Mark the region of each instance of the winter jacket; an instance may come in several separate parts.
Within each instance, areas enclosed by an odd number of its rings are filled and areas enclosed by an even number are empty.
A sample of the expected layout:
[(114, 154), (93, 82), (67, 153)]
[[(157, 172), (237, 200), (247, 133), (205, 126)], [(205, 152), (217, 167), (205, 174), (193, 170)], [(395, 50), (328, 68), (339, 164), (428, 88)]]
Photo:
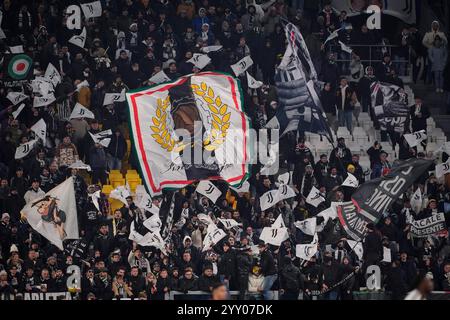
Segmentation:
[(262, 274), (265, 276), (268, 276), (277, 274), (277, 269), (275, 264), (275, 260), (271, 252), (266, 249), (265, 251), (261, 253), (261, 257), (260, 261)]

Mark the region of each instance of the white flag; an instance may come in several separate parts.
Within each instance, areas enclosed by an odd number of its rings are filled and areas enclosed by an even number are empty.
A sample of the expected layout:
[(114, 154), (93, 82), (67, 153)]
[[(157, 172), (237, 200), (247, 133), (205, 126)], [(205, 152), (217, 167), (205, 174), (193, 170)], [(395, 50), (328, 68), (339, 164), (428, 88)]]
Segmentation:
[(56, 100), (55, 96), (52, 94), (49, 95), (45, 97), (34, 97), (33, 106), (34, 108), (46, 106), (52, 103)]
[(218, 51), (222, 49), (224, 47), (221, 45), (212, 45), (214, 46), (209, 46), (203, 47), (199, 50), (202, 51), (204, 53), (208, 53)]
[(9, 46), (9, 50), (11, 54), (17, 54), (24, 53), (23, 47), (22, 45), (19, 45), (10, 47)]
[(290, 174), (291, 173), (287, 172), (286, 173), (279, 175), (277, 179), (278, 181), (278, 183), (287, 185), (289, 182), (290, 178)]
[(110, 135), (111, 137), (112, 135), (112, 130), (110, 129), (98, 133), (96, 134), (89, 133), (95, 143), (101, 144), (103, 146), (107, 148), (109, 145), (111, 141)]
[(205, 214), (202, 213), (197, 215), (197, 219), (204, 224), (208, 226), (211, 224), (215, 224), (214, 223), (210, 216), (206, 214)]
[(343, 43), (344, 42), (339, 41), (340, 46), (342, 51), (344, 51), (351, 54), (353, 51), (350, 47)]
[(130, 232), (129, 237), (128, 239), (137, 243), (141, 243), (143, 236), (135, 230), (134, 221), (132, 221), (130, 225)]
[(421, 143), (423, 141), (427, 139), (427, 135), (425, 130), (420, 130), (422, 131), (418, 131), (411, 134), (404, 134), (404, 137), (408, 144), (411, 148), (415, 147)]
[(154, 214), (149, 218), (144, 221), (143, 224), (146, 228), (152, 232), (159, 231), (161, 228), (162, 224), (159, 214)]
[(316, 233), (317, 219), (318, 218), (314, 217), (312, 218), (306, 219), (302, 221), (297, 221), (293, 224), (304, 233), (308, 235), (312, 236)]
[(323, 217), (324, 221), (324, 225), (325, 224), (327, 223), (329, 219), (333, 220), (337, 218), (337, 214), (336, 207), (332, 204), (330, 207), (324, 210), (317, 215), (318, 216)]
[(251, 76), (249, 72), (246, 72), (247, 77), (248, 87), (252, 89), (256, 89), (260, 88), (263, 84), (263, 82), (257, 80)]
[(84, 48), (85, 43), (86, 39), (86, 29), (84, 26), (81, 34), (72, 36), (69, 40), (68, 42), (73, 44), (79, 47)]
[(41, 118), (40, 120), (33, 125), (30, 129), (34, 132), (36, 136), (42, 140), (44, 143), (46, 140), (46, 125), (45, 121)]
[(51, 190), (40, 200), (30, 202), (22, 209), (22, 213), (26, 218), (31, 227), (60, 249), (63, 250), (63, 240), (70, 239), (78, 239), (78, 228), (76, 204), (73, 178), (71, 177)]
[(0, 41), (2, 39), (6, 39), (6, 36), (3, 30), (3, 29), (0, 28)]
[(306, 200), (307, 203), (310, 204), (315, 207), (319, 207), (317, 206), (326, 200), (320, 195), (320, 191), (315, 187), (313, 186)]
[(37, 76), (36, 78), (31, 81), (31, 86), (33, 90), (33, 93), (38, 93), (42, 96), (44, 97), (48, 97), (52, 92), (54, 92), (53, 84), (48, 79), (41, 76)]
[(450, 173), (450, 159), (445, 163), (444, 163), (436, 165), (436, 176), (438, 179), (449, 173)]
[(342, 186), (346, 186), (354, 188), (357, 188), (359, 186), (359, 182), (357, 178), (352, 174), (348, 172), (347, 178), (345, 180), (342, 184)]
[(211, 59), (205, 54), (201, 54), (195, 53), (191, 59), (187, 61), (191, 63), (199, 69), (201, 70), (207, 66), (211, 61)]
[(201, 180), (196, 189), (196, 193), (197, 192), (205, 196), (209, 199), (214, 203), (216, 203), (217, 199), (221, 196), (222, 192), (211, 182), (206, 180)]
[(17, 118), (21, 111), (25, 108), (25, 104), (22, 103), (17, 109), (16, 111), (12, 112), (12, 114), (15, 120)]
[(85, 80), (81, 82), (76, 85), (76, 92), (79, 92), (81, 88), (85, 87), (89, 87), (89, 84), (87, 80)]
[(55, 87), (61, 82), (61, 78), (60, 74), (57, 69), (52, 65), (54, 64), (49, 63), (46, 70), (44, 77), (50, 81), (53, 85)]
[(158, 84), (170, 81), (171, 80), (162, 69), (161, 71), (160, 71), (152, 76), (149, 80), (151, 83)]
[(348, 240), (346, 240), (351, 249), (354, 251), (357, 256), (358, 256), (359, 260), (362, 260), (363, 258), (363, 252), (364, 254), (363, 246), (362, 242), (358, 242), (353, 240), (346, 239)]
[(28, 98), (28, 96), (20, 92), (14, 92), (12, 91), (8, 93), (6, 97), (8, 97), (6, 98), (12, 102), (14, 106), (18, 104), (24, 100)]
[(86, 118), (95, 119), (94, 113), (79, 103), (76, 103), (72, 112), (69, 119)]
[(218, 219), (227, 230), (235, 227), (240, 225), (236, 220), (232, 219), (222, 219), (218, 218)]
[(287, 240), (289, 238), (288, 229), (285, 227), (278, 228), (270, 227), (264, 227), (262, 231), (260, 236), (260, 240), (264, 241), (266, 243), (271, 244), (275, 246), (279, 246), (281, 245), (283, 241)]
[(155, 215), (159, 215), (160, 208), (154, 204), (152, 199), (148, 193), (144, 193), (141, 198), (141, 199), (137, 205), (137, 207), (143, 210), (148, 211)]
[(312, 257), (314, 257), (318, 251), (318, 238), (317, 233), (316, 233), (312, 242), (313, 243), (307, 244), (300, 244), (296, 245), (296, 256), (301, 259), (308, 261), (310, 261)]
[(391, 249), (383, 246), (383, 258), (382, 262), (388, 262), (388, 263), (392, 262), (391, 251)]
[(262, 195), (260, 198), (260, 206), (262, 211), (265, 211), (273, 206), (280, 201), (279, 200), (278, 196), (279, 196), (278, 190), (270, 190)]
[(21, 144), (16, 148), (15, 157), (16, 160), (21, 159), (28, 155), (33, 149), (37, 141), (37, 139), (35, 139), (23, 144)]
[(116, 102), (121, 102), (125, 101), (125, 90), (121, 90), (123, 91), (119, 93), (106, 93), (104, 98), (103, 105), (107, 105), (112, 104)]
[(250, 186), (249, 182), (247, 181), (246, 181), (239, 187), (234, 187), (230, 185), (230, 188), (235, 191), (239, 193), (244, 193), (249, 192)]
[(274, 222), (271, 227), (274, 228), (279, 228), (286, 227), (286, 226), (283, 219), (282, 214), (279, 214), (277, 218)]
[(109, 197), (113, 199), (119, 200), (127, 206), (128, 206), (128, 204), (126, 200), (126, 198), (130, 196), (130, 191), (124, 186), (118, 186), (116, 189), (112, 190)]
[(203, 247), (202, 252), (208, 251), (210, 249), (221, 240), (225, 237), (226, 237), (226, 233), (221, 229), (219, 228), (214, 224), (209, 224), (207, 229), (207, 233), (204, 240), (203, 241)]
[(232, 67), (231, 68), (237, 77), (244, 73), (249, 67), (253, 65), (253, 61), (250, 56), (246, 56), (235, 64), (230, 66)]
[(74, 169), (84, 170), (91, 171), (91, 166), (87, 164), (86, 164), (81, 160), (77, 160), (69, 166), (69, 168)]
[(97, 191), (91, 194), (87, 194), (89, 195), (87, 196), (91, 198), (93, 203), (97, 210), (100, 210), (99, 202), (98, 201), (100, 198), (100, 190)]
[(328, 42), (338, 37), (339, 36), (338, 32), (343, 28), (339, 28), (341, 29), (338, 29), (332, 32), (325, 41), (324, 44), (324, 45)]
[(291, 198), (296, 196), (295, 192), (292, 188), (287, 185), (283, 184), (281, 184), (278, 189), (278, 201), (280, 201)]
[(165, 254), (167, 255), (166, 249), (165, 246), (165, 242), (160, 233), (157, 229), (155, 232), (149, 232), (144, 235), (137, 243), (142, 246), (151, 246), (156, 248), (160, 250)]
[(421, 209), (422, 211), (423, 200), (422, 193), (420, 188), (418, 188), (412, 196), (410, 201), (411, 207), (415, 213), (420, 213)]
[(101, 3), (100, 1), (96, 1), (94, 2), (93, 2), (81, 4), (81, 8), (86, 19), (92, 18), (99, 17), (102, 15), (102, 8)]

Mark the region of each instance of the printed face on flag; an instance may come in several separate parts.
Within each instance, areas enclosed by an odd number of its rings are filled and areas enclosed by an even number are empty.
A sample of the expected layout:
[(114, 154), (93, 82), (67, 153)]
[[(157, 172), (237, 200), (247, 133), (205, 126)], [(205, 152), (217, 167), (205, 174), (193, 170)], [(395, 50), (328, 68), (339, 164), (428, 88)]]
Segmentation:
[(249, 126), (248, 120), (242, 110), (241, 96), (238, 82), (230, 76), (211, 72), (205, 72), (194, 75), (183, 77), (171, 83), (162, 84), (143, 90), (126, 94), (131, 116), (131, 128), (134, 145), (143, 174), (144, 181), (152, 196), (161, 193), (163, 188), (173, 188), (178, 189), (197, 181), (211, 178), (224, 180), (233, 186), (245, 180), (248, 170), (249, 148), (247, 135)]
[(27, 221), (32, 227), (35, 230), (63, 251), (62, 241), (66, 239), (78, 239), (78, 227), (76, 207), (74, 185), (73, 178), (71, 177), (64, 182), (48, 192), (42, 199), (32, 201), (23, 208), (21, 212), (25, 215)]

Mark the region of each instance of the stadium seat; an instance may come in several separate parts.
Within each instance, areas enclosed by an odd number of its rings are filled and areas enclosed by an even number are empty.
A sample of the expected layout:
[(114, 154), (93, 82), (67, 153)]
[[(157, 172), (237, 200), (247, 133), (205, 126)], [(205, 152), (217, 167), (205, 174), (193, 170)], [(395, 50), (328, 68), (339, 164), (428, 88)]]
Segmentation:
[(113, 189), (114, 189), (112, 185), (103, 185), (101, 192), (105, 194), (105, 195), (109, 195)]
[(111, 185), (112, 185), (114, 189), (118, 187), (118, 186), (122, 186), (125, 185), (125, 179), (123, 178), (119, 178), (121, 179), (116, 179), (112, 181), (111, 180)]
[(115, 212), (114, 211), (121, 208), (124, 204), (120, 201), (116, 199), (110, 198), (108, 198), (108, 201), (110, 205), (110, 212), (111, 214)]

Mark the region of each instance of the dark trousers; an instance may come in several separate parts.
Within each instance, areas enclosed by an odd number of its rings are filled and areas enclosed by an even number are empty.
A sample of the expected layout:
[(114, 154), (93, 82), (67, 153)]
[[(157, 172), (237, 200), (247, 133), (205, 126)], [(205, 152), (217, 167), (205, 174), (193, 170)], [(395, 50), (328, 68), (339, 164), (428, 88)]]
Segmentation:
[(103, 185), (107, 183), (107, 179), (106, 168), (92, 168), (92, 184), (97, 184), (99, 183)]
[(239, 300), (245, 300), (245, 296), (246, 292), (248, 289), (248, 274), (243, 274), (239, 275)]

